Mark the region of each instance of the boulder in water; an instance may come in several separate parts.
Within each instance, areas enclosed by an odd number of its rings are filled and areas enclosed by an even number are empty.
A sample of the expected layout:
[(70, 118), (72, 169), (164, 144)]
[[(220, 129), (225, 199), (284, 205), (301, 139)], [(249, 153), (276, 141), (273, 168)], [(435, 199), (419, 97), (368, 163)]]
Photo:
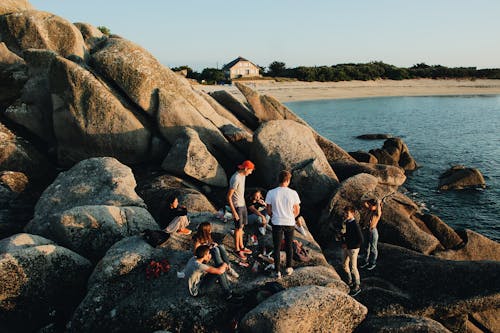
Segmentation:
[(486, 188), (486, 184), (483, 176), (479, 170), (475, 168), (470, 168), (460, 165), (456, 165), (451, 168), (444, 173), (439, 177), (439, 182), (438, 189), (442, 191), (453, 190), (460, 190), (472, 188)]

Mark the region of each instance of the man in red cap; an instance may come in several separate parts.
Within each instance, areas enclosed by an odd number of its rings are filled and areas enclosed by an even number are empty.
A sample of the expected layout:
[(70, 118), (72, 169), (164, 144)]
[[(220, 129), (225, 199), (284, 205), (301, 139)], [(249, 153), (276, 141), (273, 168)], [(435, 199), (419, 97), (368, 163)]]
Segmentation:
[(240, 259), (246, 260), (246, 254), (251, 254), (252, 251), (244, 247), (243, 240), (243, 228), (248, 222), (248, 217), (244, 195), (245, 191), (245, 182), (246, 176), (250, 175), (255, 168), (255, 164), (248, 160), (245, 160), (242, 164), (238, 166), (238, 170), (231, 176), (229, 183), (229, 189), (227, 195), (227, 200), (234, 218), (235, 228), (234, 236), (235, 242), (235, 250)]

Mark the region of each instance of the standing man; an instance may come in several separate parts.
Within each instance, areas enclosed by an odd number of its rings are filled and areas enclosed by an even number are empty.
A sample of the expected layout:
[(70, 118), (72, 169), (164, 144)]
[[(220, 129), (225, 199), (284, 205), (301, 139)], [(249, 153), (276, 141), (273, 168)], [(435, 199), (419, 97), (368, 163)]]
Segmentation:
[(244, 225), (248, 224), (248, 215), (244, 196), (245, 190), (245, 182), (246, 176), (250, 175), (255, 168), (255, 164), (248, 160), (245, 160), (242, 164), (238, 166), (238, 170), (231, 176), (229, 183), (229, 189), (227, 195), (227, 200), (232, 213), (235, 225), (234, 237), (235, 241), (235, 251), (239, 258), (243, 260), (247, 259), (246, 254), (251, 254), (252, 251), (244, 247), (243, 238), (243, 229)]
[(351, 288), (350, 295), (355, 297), (361, 291), (360, 286), (360, 275), (357, 266), (357, 259), (363, 240), (362, 232), (355, 218), (355, 212), (354, 208), (350, 206), (346, 206), (343, 211), (343, 216), (346, 228), (344, 233), (341, 238), (341, 244), (343, 255), (343, 268), (347, 275), (348, 283)]
[(382, 215), (381, 206), (380, 200), (370, 199), (362, 203), (366, 211), (363, 226), (363, 231), (366, 242), (365, 245), (366, 252), (365, 263), (359, 267), (363, 268), (367, 267), (367, 270), (373, 270), (376, 266), (376, 262), (378, 255), (378, 248), (377, 250), (379, 236), (377, 228), (378, 223)]
[(271, 216), (274, 252), (275, 278), (281, 278), (280, 265), (280, 248), (282, 239), (284, 234), (285, 241), (286, 261), (286, 274), (290, 276), (293, 272), (292, 264), (293, 248), (293, 237), (294, 233), (295, 219), (300, 213), (300, 200), (297, 192), (288, 187), (291, 180), (291, 172), (284, 170), (279, 173), (279, 186), (271, 190), (267, 193), (265, 201), (267, 205), (267, 211), (269, 216)]

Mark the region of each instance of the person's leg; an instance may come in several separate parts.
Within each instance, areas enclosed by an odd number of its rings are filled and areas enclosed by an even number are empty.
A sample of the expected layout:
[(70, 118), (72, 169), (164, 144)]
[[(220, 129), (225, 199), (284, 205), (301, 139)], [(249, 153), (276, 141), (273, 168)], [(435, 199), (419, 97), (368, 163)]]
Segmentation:
[(293, 244), (294, 226), (285, 226), (287, 227), (283, 227), (285, 241), (286, 261), (286, 268), (292, 267), (293, 249)]
[(350, 259), (348, 251), (350, 251), (348, 249), (344, 248), (342, 248), (342, 258), (343, 268), (346, 275), (347, 281), (347, 283), (350, 285), (352, 283), (352, 279), (350, 270), (349, 265)]
[(368, 229), (364, 229), (362, 230), (363, 234), (363, 241), (362, 248), (364, 252), (364, 257), (363, 262), (361, 266), (361, 268), (364, 268), (368, 266), (369, 265), (370, 249), (370, 230)]
[(168, 233), (173, 233), (180, 229), (181, 221), (181, 216), (177, 216), (171, 221), (165, 229), (164, 231)]
[(203, 294), (207, 292), (211, 289), (215, 287), (217, 279), (219, 282), (221, 287), (225, 292), (227, 294), (231, 292), (231, 291), (227, 277), (225, 273), (224, 273), (220, 275), (214, 274), (206, 274), (202, 279), (200, 286), (200, 296), (203, 292)]
[(229, 259), (228, 254), (224, 246), (225, 245), (217, 245), (218, 251), (222, 260), (222, 262), (224, 262), (228, 264), (230, 264), (230, 260)]
[(235, 244), (235, 250), (238, 252), (242, 250), (243, 249), (242, 242), (240, 239), (242, 239), (243, 230), (241, 227), (237, 227), (234, 232)]
[(378, 237), (379, 239), (378, 231), (375, 227), (374, 229), (371, 229), (370, 233), (369, 246), (369, 250), (371, 253), (371, 258), (369, 258), (369, 261), (370, 265), (375, 265), (378, 255), (378, 248), (377, 250), (378, 242)]
[(351, 270), (352, 275), (354, 279), (354, 288), (359, 287), (360, 285), (360, 275), (357, 266), (357, 259), (359, 251), (359, 247), (358, 249), (350, 249), (349, 251), (349, 255)]
[(211, 254), (215, 265), (216, 266), (218, 267), (219, 266), (223, 263), (223, 259), (221, 257), (221, 253), (219, 248), (217, 247), (213, 247), (210, 251)]
[(275, 269), (276, 273), (280, 271), (280, 252), (282, 237), (282, 230), (280, 226), (273, 225), (272, 227), (273, 243), (274, 250), (273, 254)]

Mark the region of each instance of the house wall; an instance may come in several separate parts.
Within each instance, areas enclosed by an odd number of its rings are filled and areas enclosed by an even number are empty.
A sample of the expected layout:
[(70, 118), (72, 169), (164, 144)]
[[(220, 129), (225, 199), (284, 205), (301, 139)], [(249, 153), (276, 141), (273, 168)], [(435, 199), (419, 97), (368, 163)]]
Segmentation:
[(252, 77), (259, 76), (259, 68), (251, 63), (252, 62), (244, 61), (240, 61), (232, 67), (231, 66), (230, 73), (230, 78), (247, 77)]

